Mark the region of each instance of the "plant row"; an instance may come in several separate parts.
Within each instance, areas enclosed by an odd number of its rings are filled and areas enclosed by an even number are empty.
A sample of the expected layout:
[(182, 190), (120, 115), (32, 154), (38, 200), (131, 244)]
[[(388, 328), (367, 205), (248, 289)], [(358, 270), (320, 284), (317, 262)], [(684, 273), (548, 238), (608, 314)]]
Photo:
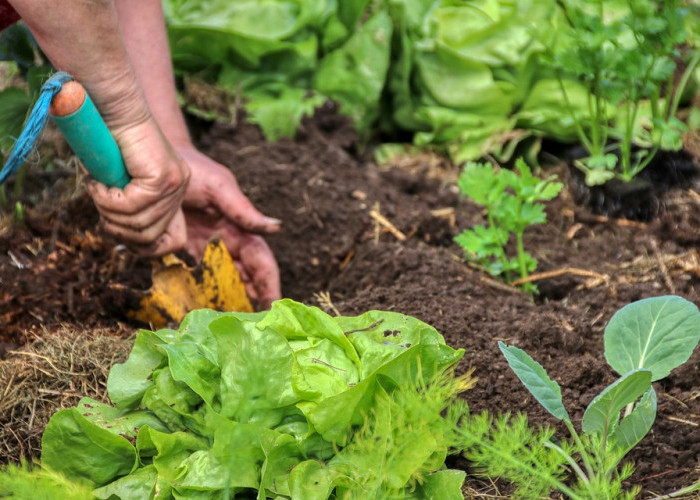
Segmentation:
[[(686, 361), (700, 339), (700, 313), (695, 305), (677, 296), (644, 299), (624, 307), (611, 318), (604, 335), (606, 361), (620, 376), (589, 403), (578, 431), (563, 404), (560, 386), (549, 378), (544, 368), (518, 347), (498, 343), (512, 370), (539, 402), (569, 429), (570, 437), (556, 436), (552, 428), (532, 428), (524, 416), (471, 414), (462, 393), (474, 383), (469, 374), (455, 378), (454, 369), (464, 351), (451, 349), (431, 326), (398, 313), (374, 311), (355, 317), (331, 317), (318, 309), (287, 300), (277, 301), (268, 313), (222, 313), (204, 309), (190, 313), (177, 330), (140, 331), (127, 362), (112, 367), (107, 383), (112, 406), (85, 397), (77, 407), (56, 412), (43, 434), (41, 464), (8, 467), (0, 473), (0, 496), (15, 498), (118, 499), (221, 498), (296, 499), (459, 499), (466, 472), (446, 468), (447, 455), (461, 454), (471, 463), (475, 474), (512, 484), (515, 498), (544, 498), (556, 491), (572, 499), (632, 499), (639, 491), (622, 486), (634, 468), (621, 460), (649, 432), (655, 419), (657, 397), (652, 384)], [(699, 482), (677, 494), (700, 488)]]

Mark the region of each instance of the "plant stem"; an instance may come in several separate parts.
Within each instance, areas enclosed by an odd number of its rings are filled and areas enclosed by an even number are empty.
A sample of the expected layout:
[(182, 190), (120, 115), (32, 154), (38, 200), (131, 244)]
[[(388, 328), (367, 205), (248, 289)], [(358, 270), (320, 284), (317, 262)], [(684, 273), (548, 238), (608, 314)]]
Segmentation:
[(516, 234), (517, 249), (520, 275), (521, 278), (525, 278), (528, 276), (527, 263), (525, 259), (525, 253), (523, 241), (523, 231), (517, 231)]
[(581, 440), (572, 423), (568, 421), (564, 420), (564, 422), (571, 435), (574, 440), (587, 472), (589, 477), (593, 477), (594, 475), (593, 468), (590, 462), (590, 458), (587, 453), (585, 448)]
[(593, 154), (593, 147), (590, 141), (586, 135), (580, 122), (575, 114), (564, 85), (563, 79), (558, 71), (557, 73), (557, 78), (564, 100), (566, 108), (569, 113), (574, 125), (579, 138), (587, 151), (591, 154)]
[[(507, 265), (507, 257), (502, 244), (499, 248), (499, 259), (503, 267), (505, 278), (506, 283), (510, 283), (512, 281), (510, 276), (510, 272)], [(496, 228), (497, 226), (493, 217), (492, 212), (494, 211), (492, 207), (487, 206), (487, 215), (490, 228)]]
[(680, 80), (673, 96), (673, 101), (669, 111), (669, 117), (675, 114), (679, 106), (682, 95), (695, 68), (700, 61), (700, 50), (696, 50)]
[(651, 500), (663, 500), (680, 497), (700, 490), (700, 480), (695, 483), (689, 486), (665, 495), (655, 497)]

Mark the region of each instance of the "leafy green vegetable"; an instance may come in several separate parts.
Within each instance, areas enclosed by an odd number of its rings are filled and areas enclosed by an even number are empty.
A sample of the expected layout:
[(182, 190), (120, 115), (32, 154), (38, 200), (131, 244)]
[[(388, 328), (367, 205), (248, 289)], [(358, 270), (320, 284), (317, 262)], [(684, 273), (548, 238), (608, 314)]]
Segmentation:
[(76, 408), (61, 411), (50, 420), (43, 438), (42, 463), (71, 479), (90, 482), (99, 498), (151, 498), (157, 490), (159, 498), (217, 498), (223, 493), (282, 498), (320, 499), (365, 496), (387, 498), (459, 498), (464, 473), (444, 470), (445, 456), (454, 443), (454, 432), (467, 408), (452, 401), (465, 388), (467, 379), (451, 379), (448, 372), (464, 352), (450, 348), (433, 328), (416, 319), (396, 313), (373, 311), (357, 317), (331, 317), (318, 309), (287, 300), (277, 301), (267, 314), (219, 313), (205, 309), (188, 314), (178, 331), (140, 332), (128, 361), (112, 369), (107, 386), (116, 408), (86, 399)]
[[(554, 182), (555, 175), (543, 180), (533, 176), (524, 160), (520, 158), (516, 162), (517, 175), (513, 170), (497, 169), (491, 165), (470, 162), (466, 164), (458, 182), (461, 193), (487, 209), (488, 226), (478, 225), (471, 229), (465, 230), (454, 239), (464, 250), (466, 258), (483, 266), (491, 275), (504, 277), (507, 283), (512, 281), (511, 272), (518, 272), (521, 279), (526, 277), (537, 267), (537, 260), (524, 250), (523, 238), (524, 232), (530, 225), (546, 223), (546, 215), (543, 207), (539, 202), (552, 199), (557, 196), (562, 187), (562, 183)], [(505, 247), (512, 234), (515, 238), (517, 255), (514, 259), (507, 257)], [(524, 283), (524, 289), (531, 292), (536, 291), (533, 284)]]
[[(637, 492), (622, 492), (622, 481), (631, 475), (632, 465), (619, 466), (622, 459), (649, 431), (656, 417), (657, 398), (651, 382), (667, 376), (670, 371), (686, 361), (700, 340), (700, 312), (694, 304), (680, 297), (669, 296), (646, 299), (631, 304), (616, 312), (605, 331), (606, 359), (622, 376), (596, 396), (585, 411), (582, 421), (583, 436), (579, 436), (563, 406), (559, 384), (550, 379), (544, 369), (521, 349), (499, 342), (499, 346), (510, 366), (526, 387), (549, 412), (566, 424), (574, 442), (562, 446), (547, 439), (542, 445), (559, 453), (576, 472), (579, 484), (573, 490), (561, 482), (561, 478), (548, 467), (546, 462), (511, 460), (510, 465), (514, 468), (506, 470), (510, 477), (519, 482), (523, 480), (522, 474), (532, 465), (534, 473), (543, 480), (548, 487), (556, 488), (571, 498), (633, 498)], [(699, 483), (683, 491), (691, 492), (699, 487)], [(486, 465), (486, 470), (493, 471), (495, 466)], [(574, 459), (578, 454), (583, 467)], [(487, 452), (492, 453), (495, 447), (487, 447)]]
[(700, 340), (700, 326), (698, 308), (692, 302), (676, 296), (665, 296), (641, 300), (628, 305), (616, 312), (606, 327), (604, 336), (606, 360), (614, 370), (621, 374), (639, 368), (644, 368), (652, 371), (652, 382), (665, 377), (674, 369), (687, 361)]
[[(552, 96), (553, 73), (544, 70), (537, 57), (544, 49), (531, 32), (533, 26), (564, 24), (555, 0), (448, 2), (429, 3), (422, 0), (342, 0), (250, 0), (243, 2), (167, 0), (165, 5), (174, 62), (179, 74), (195, 74), (244, 98), (250, 121), (259, 124), (269, 138), (292, 136), (302, 117), (309, 114), (327, 98), (339, 102), (341, 111), (351, 117), (363, 137), (378, 127), (389, 132), (410, 131), (417, 145), (435, 144), (446, 148), (456, 161), (476, 159), (489, 152), (507, 161), (521, 143), (536, 149), (538, 138), (547, 133), (570, 141), (577, 136), (569, 115)], [(572, 99), (580, 115), (588, 115), (586, 99)], [(568, 80), (565, 85), (572, 95), (580, 94), (580, 85)], [(513, 134), (515, 128), (528, 128)]]
[[(545, 60), (558, 76), (565, 105), (575, 123), (579, 138), (588, 153), (588, 157), (574, 163), (585, 173), (587, 185), (602, 184), (614, 178), (629, 181), (648, 165), (659, 149), (678, 149), (682, 147), (681, 136), (686, 126), (675, 117), (681, 98), (690, 77), (700, 58), (700, 53), (692, 49), (683, 55), (679, 49), (689, 37), (684, 26), (688, 11), (683, 0), (666, 1), (646, 0), (623, 2), (565, 0), (561, 2), (566, 22), (558, 31), (540, 33), (539, 40), (547, 48)], [(566, 79), (578, 80), (587, 88), (589, 114), (586, 118), (578, 114), (565, 86)], [(685, 73), (676, 84), (674, 78), (677, 61), (682, 55), (685, 59)], [(635, 151), (634, 144), (644, 147)], [(639, 124), (643, 115), (646, 123)]]

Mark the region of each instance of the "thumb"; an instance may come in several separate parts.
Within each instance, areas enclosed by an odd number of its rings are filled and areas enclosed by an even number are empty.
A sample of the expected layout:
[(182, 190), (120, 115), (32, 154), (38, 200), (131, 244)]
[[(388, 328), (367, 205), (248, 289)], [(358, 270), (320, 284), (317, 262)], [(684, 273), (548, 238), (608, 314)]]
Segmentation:
[(282, 223), (280, 219), (269, 217), (261, 213), (240, 190), (236, 185), (236, 188), (228, 192), (225, 199), (222, 190), (215, 191), (214, 201), (223, 215), (229, 220), (245, 231), (258, 234), (269, 234), (277, 232), (280, 228)]

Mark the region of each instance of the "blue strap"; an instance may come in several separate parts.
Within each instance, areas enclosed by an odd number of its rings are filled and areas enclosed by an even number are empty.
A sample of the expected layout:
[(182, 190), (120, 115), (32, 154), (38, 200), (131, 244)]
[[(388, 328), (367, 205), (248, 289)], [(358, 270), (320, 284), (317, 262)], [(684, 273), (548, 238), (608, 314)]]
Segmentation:
[(40, 94), (28, 118), (24, 127), (0, 173), (0, 185), (23, 164), (34, 148), (36, 142), (44, 127), (49, 114), (49, 107), (54, 96), (61, 90), (64, 83), (73, 80), (73, 77), (64, 72), (57, 72), (42, 86)]

